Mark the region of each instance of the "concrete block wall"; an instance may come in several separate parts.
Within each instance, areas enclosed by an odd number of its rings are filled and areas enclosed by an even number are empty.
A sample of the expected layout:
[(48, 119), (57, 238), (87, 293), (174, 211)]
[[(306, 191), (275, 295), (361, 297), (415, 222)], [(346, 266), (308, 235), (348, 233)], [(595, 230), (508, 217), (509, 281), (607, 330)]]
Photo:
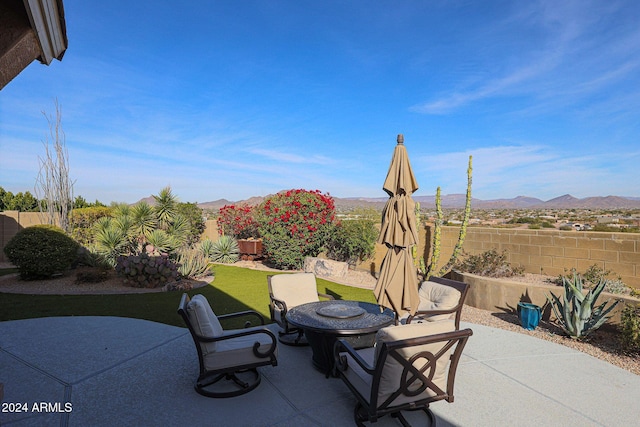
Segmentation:
[(0, 214), (0, 262), (8, 262), (3, 250), (4, 247), (17, 232), (23, 228), (44, 223), (41, 212), (2, 211)]
[[(550, 230), (509, 229), (469, 227), (462, 249), (469, 254), (479, 254), (493, 248), (500, 252), (506, 249), (507, 261), (513, 265), (523, 267), (525, 272), (555, 276), (574, 269), (582, 273), (594, 264), (605, 270), (610, 270), (621, 278), (624, 283), (640, 290), (640, 233), (589, 232)], [(459, 227), (442, 227), (440, 266), (444, 264), (449, 258), (458, 239)]]

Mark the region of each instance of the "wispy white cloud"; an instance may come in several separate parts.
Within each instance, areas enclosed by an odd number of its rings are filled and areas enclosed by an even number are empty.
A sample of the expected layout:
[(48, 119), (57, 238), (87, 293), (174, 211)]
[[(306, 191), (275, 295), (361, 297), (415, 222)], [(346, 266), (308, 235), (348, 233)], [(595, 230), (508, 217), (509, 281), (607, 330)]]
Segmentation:
[(335, 163), (335, 160), (325, 156), (315, 154), (311, 155), (302, 155), (280, 151), (256, 148), (253, 148), (246, 151), (252, 154), (257, 155), (269, 159), (287, 163), (310, 164), (326, 165)]
[[(522, 28), (541, 33), (542, 44), (523, 49), (519, 52), (512, 52), (515, 58), (511, 70), (498, 77), (489, 78), (462, 89), (454, 89), (431, 100), (411, 107), (411, 111), (427, 114), (446, 114), (483, 100), (526, 95), (527, 99), (518, 109), (535, 110), (548, 112), (576, 102), (580, 99), (596, 93), (606, 96), (602, 91), (635, 74), (640, 63), (640, 32), (636, 27), (620, 34), (611, 34), (613, 30), (609, 28), (605, 37), (599, 37), (598, 21), (610, 18), (601, 16), (616, 13), (615, 7), (603, 6), (591, 9), (582, 2), (536, 2), (517, 10), (510, 19), (505, 20), (503, 31), (513, 36)], [(497, 74), (489, 70), (499, 70), (490, 57), (484, 63), (480, 63), (487, 75)], [(492, 37), (506, 37), (498, 31)], [(553, 105), (552, 99), (556, 99), (557, 105)], [(487, 39), (487, 44), (496, 42)]]

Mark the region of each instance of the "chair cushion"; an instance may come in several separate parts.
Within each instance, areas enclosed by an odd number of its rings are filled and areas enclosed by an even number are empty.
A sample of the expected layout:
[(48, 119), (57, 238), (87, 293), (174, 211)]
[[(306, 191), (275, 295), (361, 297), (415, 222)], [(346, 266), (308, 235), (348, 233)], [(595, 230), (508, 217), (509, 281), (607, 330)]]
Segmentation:
[(288, 309), (306, 303), (319, 301), (315, 275), (312, 273), (294, 273), (292, 274), (279, 274), (271, 277), (271, 286), (273, 297), (286, 303)]
[[(343, 372), (345, 379), (357, 390), (359, 394), (369, 402), (370, 399), (373, 376), (364, 371), (352, 357), (348, 352), (341, 352), (340, 355), (346, 357), (348, 369)], [(374, 366), (374, 357), (375, 348), (372, 347), (361, 349), (356, 352), (366, 361), (369, 366)]]
[[(205, 369), (212, 371), (251, 364), (265, 362), (268, 358), (257, 357), (253, 352), (253, 346), (255, 342), (260, 342), (259, 350), (265, 354), (272, 345), (272, 340), (269, 335), (262, 333), (232, 338), (219, 341), (216, 352), (207, 354), (204, 358)], [(261, 330), (266, 329), (262, 326), (243, 329), (223, 331), (225, 336), (235, 332), (257, 330)], [(277, 356), (277, 346), (274, 354)]]
[[(187, 306), (187, 314), (196, 334), (209, 338), (222, 336), (224, 332), (222, 326), (212, 310), (208, 301), (203, 295), (198, 294), (193, 296)], [(200, 343), (203, 354), (203, 356), (216, 351), (216, 342)]]
[[(379, 330), (376, 335), (376, 349), (373, 360), (377, 363), (381, 352), (382, 343), (432, 335), (455, 331), (455, 322), (451, 320), (392, 326)], [(390, 356), (385, 360), (378, 391), (378, 405), (382, 404), (394, 392), (400, 388), (404, 367), (396, 360)], [(436, 364), (435, 372), (425, 372), (426, 376), (433, 375), (431, 379), (436, 386), (446, 392), (447, 376), (450, 355), (453, 349), (444, 357), (439, 358)], [(428, 352), (434, 354), (441, 350), (447, 341), (404, 348), (397, 350), (406, 360), (419, 352)], [(436, 392), (428, 388), (417, 396), (400, 395), (390, 404), (393, 406), (435, 396)], [(423, 358), (419, 358), (413, 363), (417, 369), (421, 369), (427, 361)], [(421, 381), (415, 381), (413, 389), (419, 388)], [(409, 377), (413, 376), (410, 372)]]
[[(458, 305), (462, 294), (455, 288), (430, 281), (424, 281), (419, 288), (420, 303), (417, 311), (442, 310), (451, 309)], [(453, 318), (456, 314), (452, 313), (453, 314), (443, 314), (429, 317), (425, 320), (435, 321)]]

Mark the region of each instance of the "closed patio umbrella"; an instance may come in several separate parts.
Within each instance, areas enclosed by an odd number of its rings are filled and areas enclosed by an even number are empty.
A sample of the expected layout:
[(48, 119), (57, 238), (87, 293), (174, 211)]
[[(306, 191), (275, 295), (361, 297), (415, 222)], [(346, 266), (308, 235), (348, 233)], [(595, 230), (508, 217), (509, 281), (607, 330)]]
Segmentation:
[(397, 142), (386, 179), (383, 188), (390, 196), (383, 210), (381, 229), (378, 242), (385, 245), (388, 250), (382, 262), (380, 274), (375, 287), (374, 292), (379, 304), (391, 308), (401, 317), (407, 313), (415, 314), (419, 304), (417, 272), (411, 254), (411, 246), (418, 244), (418, 235), (415, 212), (415, 203), (410, 196), (419, 188), (412, 170), (404, 143), (403, 135), (398, 135)]

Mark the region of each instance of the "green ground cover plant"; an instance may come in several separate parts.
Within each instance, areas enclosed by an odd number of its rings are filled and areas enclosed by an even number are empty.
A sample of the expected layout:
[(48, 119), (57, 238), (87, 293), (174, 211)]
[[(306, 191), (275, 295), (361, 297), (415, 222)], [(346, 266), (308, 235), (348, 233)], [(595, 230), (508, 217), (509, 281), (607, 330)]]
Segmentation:
[[(0, 321), (56, 316), (112, 316), (138, 318), (183, 327), (185, 326), (176, 311), (182, 294), (181, 291), (138, 294), (110, 295), (31, 295), (0, 293)], [(260, 312), (269, 322), (267, 275), (276, 273), (225, 265), (215, 265), (215, 279), (210, 285), (189, 291), (190, 295), (201, 293), (207, 298), (216, 314), (223, 314), (251, 309)], [(318, 292), (332, 295), (337, 299), (362, 301), (376, 303), (373, 291), (343, 285), (318, 278)], [(229, 324), (224, 327), (242, 327), (242, 325)]]

